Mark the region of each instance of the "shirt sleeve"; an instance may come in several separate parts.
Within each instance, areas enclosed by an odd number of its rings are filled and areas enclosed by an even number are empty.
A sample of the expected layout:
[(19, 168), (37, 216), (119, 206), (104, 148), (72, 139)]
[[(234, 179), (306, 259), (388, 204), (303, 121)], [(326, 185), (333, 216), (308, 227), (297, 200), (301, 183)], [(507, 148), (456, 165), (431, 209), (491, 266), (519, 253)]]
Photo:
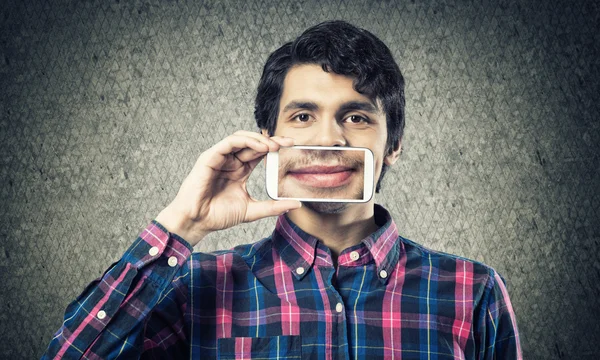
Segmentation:
[(516, 318), (507, 290), (504, 279), (494, 270), (491, 270), (491, 275), (486, 289), (487, 294), (480, 318), (480, 335), (482, 339), (482, 349), (480, 359), (515, 359), (522, 360), (522, 353), (517, 325)]
[(94, 359), (177, 358), (190, 352), (184, 315), (187, 307), (189, 271), (187, 260), (194, 249), (187, 242), (177, 235), (169, 232), (154, 219), (142, 232), (119, 261), (113, 263), (103, 275), (88, 285), (83, 292), (67, 307), (62, 326), (54, 335), (42, 359), (64, 358), (69, 359), (89, 358)]

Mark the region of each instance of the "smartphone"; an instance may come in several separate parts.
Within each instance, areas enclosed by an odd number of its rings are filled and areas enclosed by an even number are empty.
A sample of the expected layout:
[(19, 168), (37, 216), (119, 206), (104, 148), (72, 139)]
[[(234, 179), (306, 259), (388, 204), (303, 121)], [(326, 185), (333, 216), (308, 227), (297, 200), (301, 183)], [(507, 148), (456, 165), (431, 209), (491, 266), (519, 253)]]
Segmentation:
[(356, 147), (297, 146), (282, 147), (276, 152), (269, 152), (266, 157), (266, 189), (269, 197), (276, 200), (292, 199), (301, 201), (320, 202), (366, 202), (370, 200), (373, 194), (374, 186), (374, 160), (372, 151), (368, 148)]

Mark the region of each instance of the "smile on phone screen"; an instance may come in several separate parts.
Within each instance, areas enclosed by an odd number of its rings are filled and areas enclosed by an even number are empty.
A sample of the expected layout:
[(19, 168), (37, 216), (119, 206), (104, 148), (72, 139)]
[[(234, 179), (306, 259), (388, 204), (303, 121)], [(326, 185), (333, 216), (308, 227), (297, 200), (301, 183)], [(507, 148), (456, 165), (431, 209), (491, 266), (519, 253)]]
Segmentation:
[(362, 199), (364, 195), (365, 168), (365, 150), (323, 150), (288, 148), (280, 148), (279, 153), (278, 186), (278, 197), (283, 198), (336, 199)]

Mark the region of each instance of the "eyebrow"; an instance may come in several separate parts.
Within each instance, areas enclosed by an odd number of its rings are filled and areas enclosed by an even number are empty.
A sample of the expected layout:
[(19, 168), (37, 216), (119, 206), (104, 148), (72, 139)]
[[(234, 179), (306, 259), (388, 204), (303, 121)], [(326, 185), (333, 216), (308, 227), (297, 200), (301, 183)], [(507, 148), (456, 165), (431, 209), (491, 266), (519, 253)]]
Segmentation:
[[(371, 102), (359, 101), (349, 101), (341, 105), (339, 109), (336, 113), (342, 113), (355, 110), (359, 110), (368, 112), (376, 115), (379, 111), (379, 107)], [(315, 111), (319, 109), (319, 106), (315, 102), (307, 101), (293, 101), (284, 106), (283, 113), (294, 110), (298, 110), (302, 109), (304, 110)]]
[(379, 112), (379, 108), (371, 102), (357, 101), (351, 101), (343, 104), (338, 111), (338, 113), (348, 112), (349, 111), (358, 110), (368, 112), (373, 114), (377, 114)]
[(283, 113), (294, 110), (298, 110), (302, 109), (307, 110), (314, 111), (318, 110), (319, 106), (316, 103), (308, 101), (292, 101), (285, 106), (283, 110)]

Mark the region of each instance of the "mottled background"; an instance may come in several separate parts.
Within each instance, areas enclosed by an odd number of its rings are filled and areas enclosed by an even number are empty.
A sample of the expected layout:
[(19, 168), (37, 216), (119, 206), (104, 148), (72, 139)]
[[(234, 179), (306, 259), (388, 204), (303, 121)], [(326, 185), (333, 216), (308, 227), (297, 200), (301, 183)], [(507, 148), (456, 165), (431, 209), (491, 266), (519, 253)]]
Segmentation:
[[(496, 268), (506, 279), (516, 313), (525, 356), (529, 359), (598, 359), (600, 274), (600, 128), (599, 4), (593, 1), (486, 1), (435, 2), (425, 1), (237, 1), (1, 1), (0, 17), (0, 359), (38, 358), (61, 323), (65, 306), (122, 254), (143, 228), (170, 202), (200, 153), (237, 129), (256, 130), (253, 118), (255, 87), (268, 54), (309, 26), (328, 19), (344, 19), (372, 31), (389, 45), (406, 78), (407, 118), (404, 152), (398, 164), (387, 174), (377, 202), (389, 207), (399, 226), (401, 234), (429, 247), (482, 261)], [(207, 251), (253, 241), (271, 233), (274, 218), (234, 228), (209, 237), (196, 250)], [(263, 165), (252, 175), (249, 188), (252, 195), (265, 199)]]

